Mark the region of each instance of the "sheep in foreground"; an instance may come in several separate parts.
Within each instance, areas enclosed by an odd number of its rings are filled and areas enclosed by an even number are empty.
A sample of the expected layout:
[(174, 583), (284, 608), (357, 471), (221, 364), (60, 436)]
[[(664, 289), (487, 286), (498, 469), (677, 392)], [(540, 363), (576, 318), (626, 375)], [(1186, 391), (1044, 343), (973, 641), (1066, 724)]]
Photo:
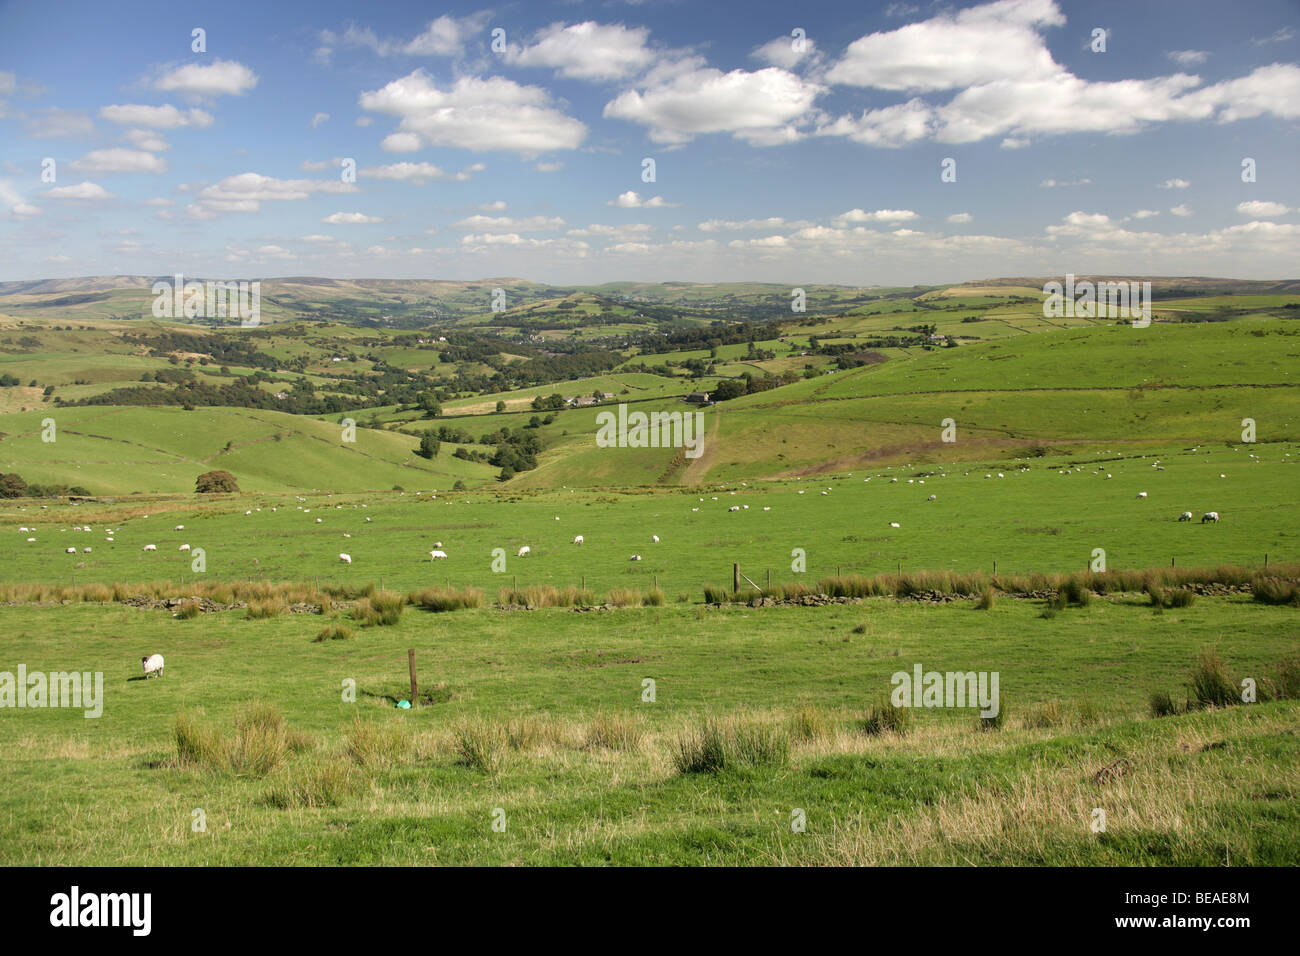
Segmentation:
[(581, 535), (577, 535), (573, 540), (573, 545), (582, 545), (584, 542), (584, 537)]
[(1181, 522), (1184, 521), (1189, 521), (1193, 520), (1193, 513), (1189, 511), (1183, 511), (1177, 520)]
[(520, 547), (517, 553), (517, 557), (521, 557), (530, 554), (531, 550), (529, 546), (525, 545)]
[(338, 556), (340, 563), (351, 565), (352, 559), (350, 555), (345, 553), (340, 553)]
[(162, 676), (164, 665), (164, 659), (162, 655), (158, 654), (142, 657), (142, 666), (146, 679), (155, 675)]

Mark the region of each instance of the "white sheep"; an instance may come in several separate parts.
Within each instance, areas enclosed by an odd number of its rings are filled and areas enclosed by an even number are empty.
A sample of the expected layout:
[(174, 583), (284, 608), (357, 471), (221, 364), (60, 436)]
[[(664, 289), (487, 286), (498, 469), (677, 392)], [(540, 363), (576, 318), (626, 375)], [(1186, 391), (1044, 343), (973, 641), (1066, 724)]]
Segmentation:
[(338, 556), (340, 563), (351, 565), (352, 559), (350, 555), (345, 553), (340, 553)]
[(652, 535), (652, 539), (653, 543), (659, 543), (660, 540), (658, 535)]
[(444, 551), (436, 549), (429, 551), (431, 560), (445, 559), (449, 556)]
[(896, 522), (891, 522), (890, 525), (891, 528), (899, 528), (900, 524)]
[(584, 542), (584, 537), (581, 535), (577, 535), (573, 540), (573, 545), (582, 545)]
[(157, 549), (156, 544), (148, 544), (142, 547), (142, 551), (156, 551)]
[(1191, 521), (1193, 518), (1193, 513), (1189, 511), (1184, 511), (1179, 515), (1178, 521)]
[(32, 543), (36, 542), (37, 539), (34, 537), (29, 537), (26, 539), (27, 543)]
[(729, 512), (736, 512), (740, 511), (740, 506), (730, 506), (728, 509)]
[(517, 553), (517, 557), (521, 557), (530, 554), (531, 548), (526, 545), (520, 547)]
[(1207, 512), (1202, 516), (1201, 523), (1212, 522), (1219, 522), (1219, 516), (1218, 512), (1211, 511), (1213, 512)]
[(186, 552), (191, 550), (191, 546), (188, 544), (182, 544), (177, 550), (181, 552)]
[(92, 553), (92, 548), (88, 547), (86, 547), (82, 549), (82, 553)]
[(1137, 498), (1144, 499), (1148, 497), (1148, 493), (1144, 491), (1138, 493)]
[(142, 666), (146, 679), (155, 675), (162, 676), (164, 665), (164, 659), (162, 655), (158, 654), (142, 657)]
[(639, 554), (635, 554), (629, 557), (629, 561), (638, 561), (643, 560)]
[(184, 525), (176, 525), (173, 530), (178, 532), (184, 530)]
[(937, 500), (937, 495), (933, 494), (932, 494), (926, 499), (929, 501), (933, 501)]
[(65, 553), (72, 554), (78, 553), (76, 547), (69, 547), (65, 549)]

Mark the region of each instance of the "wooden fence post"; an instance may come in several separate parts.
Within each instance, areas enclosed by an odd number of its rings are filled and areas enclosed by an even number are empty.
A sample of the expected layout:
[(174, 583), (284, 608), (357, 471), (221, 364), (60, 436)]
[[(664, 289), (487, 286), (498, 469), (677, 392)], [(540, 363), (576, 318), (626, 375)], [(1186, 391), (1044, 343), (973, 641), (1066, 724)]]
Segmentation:
[(408, 650), (408, 662), (410, 678), (410, 701), (413, 708), (416, 705), (417, 695), (417, 678), (415, 658), (415, 650), (412, 648)]
[(738, 563), (733, 563), (733, 594), (739, 591), (739, 567)]

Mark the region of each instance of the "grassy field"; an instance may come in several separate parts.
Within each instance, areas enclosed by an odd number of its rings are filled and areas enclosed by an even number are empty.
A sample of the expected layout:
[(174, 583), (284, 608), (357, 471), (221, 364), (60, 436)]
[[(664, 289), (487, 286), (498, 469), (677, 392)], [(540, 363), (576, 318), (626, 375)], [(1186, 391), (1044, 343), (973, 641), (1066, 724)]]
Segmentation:
[[(30, 670), (100, 670), (105, 676), (103, 717), (55, 709), (0, 712), (5, 776), (26, 782), (0, 794), (0, 860), (7, 864), (216, 864), (627, 863), (1296, 865), (1300, 772), (1296, 701), (1261, 703), (1152, 719), (1146, 705), (1152, 689), (1179, 694), (1200, 649), (1213, 644), (1234, 676), (1266, 676), (1299, 650), (1293, 610), (1220, 599), (1160, 614), (1121, 598), (1038, 620), (1036, 602), (1001, 602), (991, 611), (899, 605), (887, 600), (820, 610), (812, 631), (804, 609), (646, 609), (599, 613), (474, 611), (435, 616), (409, 608), (396, 626), (359, 629), (352, 640), (313, 641), (324, 622), (316, 614), (247, 622), (240, 611), (181, 621), (164, 612), (86, 607), (2, 609), (0, 660), (23, 660)], [(890, 675), (918, 663), (927, 669), (999, 671), (1004, 722), (1000, 731), (980, 730), (973, 710), (917, 710), (903, 732), (869, 733), (862, 724), (869, 705), (890, 691)], [(406, 712), (391, 707), (406, 692), (406, 647), (415, 647), (430, 703)], [(147, 651), (166, 655), (165, 676), (145, 682), (131, 662)], [(1090, 830), (1094, 807), (1108, 814), (1105, 833)], [(655, 681), (654, 702), (643, 701), (645, 679)], [(355, 681), (355, 703), (342, 699), (348, 681)], [(791, 828), (800, 810), (807, 828)]]
[[(141, 293), (114, 293), (69, 313), (87, 328), (54, 329), (37, 299), (0, 332), (0, 369), (21, 383), (0, 389), (0, 473), (88, 488), (90, 498), (0, 498), (0, 702), (8, 671), (102, 672), (104, 712), (0, 706), (0, 761), (13, 786), (0, 791), (0, 864), (734, 864), (1295, 865), (1300, 862), (1300, 628), (1297, 624), (1300, 329), (1280, 314), (1295, 294), (1219, 295), (1160, 301), (1150, 329), (1084, 319), (1044, 320), (1030, 283), (1014, 280), (905, 291), (820, 288), (809, 298), (828, 310), (754, 343), (777, 358), (750, 358), (748, 344), (717, 347), (717, 376), (812, 370), (794, 383), (698, 409), (681, 396), (719, 380), (618, 371), (495, 394), (478, 387), (452, 394), (435, 420), (407, 393), (369, 391), (357, 410), (314, 417), (254, 409), (58, 405), (41, 386), (70, 402), (178, 365), (208, 382), (254, 371), (131, 346), (126, 323), (93, 318)], [(258, 334), (258, 350), (295, 368), (256, 382), (272, 393), (304, 378), (326, 395), (405, 366), (450, 374), (430, 336), (295, 320), (367, 296), (366, 324), (417, 309), (407, 286), (349, 281), (331, 291), (314, 280), (281, 282), (280, 324)], [(772, 285), (614, 286), (575, 292), (506, 280), (421, 286), (470, 329), (503, 331), (498, 315), (476, 311), (498, 281), (522, 319), (598, 320), (577, 331), (609, 348), (634, 331), (638, 307), (690, 306), (677, 328), (782, 299)], [(451, 442), (432, 461), (416, 456), (419, 431), (446, 425), (480, 435), (530, 427), (535, 395), (588, 395), (597, 387), (614, 399), (600, 407), (565, 408), (530, 432), (542, 441), (537, 466), (501, 483), (496, 466), (459, 459)], [(1000, 719), (981, 723), (974, 707), (898, 708), (887, 704), (892, 675), (915, 668), (1000, 675)], [(598, 415), (622, 401), (641, 411), (701, 412), (705, 441), (698, 459), (677, 448), (597, 447)], [(799, 355), (818, 341), (858, 346), (933, 323), (959, 347), (880, 346), (887, 360), (840, 370), (833, 355)], [(900, 573), (898, 595), (753, 606), (756, 592), (843, 594), (850, 577)], [(1099, 567), (1125, 580), (1070, 603), (1063, 575)], [(709, 359), (710, 349), (623, 351), (629, 365)], [(195, 476), (216, 468), (235, 473), (240, 494), (195, 496)], [(416, 649), (422, 693), (410, 711), (395, 706), (408, 695), (407, 649)], [(1197, 592), (1142, 587), (1198, 567)], [(159, 652), (168, 663), (161, 679), (142, 679), (140, 657)], [(920, 593), (957, 575), (970, 576), (959, 597)], [(733, 564), (749, 578), (729, 604)], [(1238, 703), (1246, 677), (1260, 689), (1256, 702)], [(370, 425), (343, 441), (342, 417)], [(455, 600), (470, 606), (444, 614), (425, 609)], [(517, 362), (506, 335), (497, 356)]]

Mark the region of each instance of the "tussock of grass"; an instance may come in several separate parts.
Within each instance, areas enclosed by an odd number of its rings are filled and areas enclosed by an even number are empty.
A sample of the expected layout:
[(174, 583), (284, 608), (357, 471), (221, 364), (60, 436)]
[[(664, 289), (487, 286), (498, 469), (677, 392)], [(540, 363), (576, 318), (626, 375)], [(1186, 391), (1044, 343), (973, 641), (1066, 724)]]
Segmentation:
[(359, 598), (353, 608), (352, 617), (363, 627), (395, 625), (400, 619), (406, 600), (404, 595), (389, 591), (372, 591), (370, 596)]
[(809, 741), (821, 739), (830, 735), (833, 730), (833, 722), (823, 709), (807, 702), (802, 702), (792, 717), (790, 723), (791, 736), (797, 741)]
[(498, 604), (502, 606), (562, 607), (587, 606), (596, 604), (593, 592), (574, 586), (559, 587), (549, 586), (531, 586), (523, 588), (501, 588), (498, 593)]
[(603, 748), (611, 750), (634, 751), (640, 747), (645, 732), (644, 724), (639, 715), (626, 712), (600, 711), (592, 718), (588, 727), (585, 744), (589, 748)]
[(714, 773), (737, 768), (750, 768), (786, 764), (789, 756), (789, 732), (776, 724), (753, 722), (735, 715), (722, 717), (706, 717), (698, 728), (689, 730), (679, 738), (673, 757), (674, 766), (679, 773)]
[(1189, 678), (1189, 705), (1200, 708), (1229, 706), (1240, 702), (1238, 685), (1228, 673), (1216, 650), (1207, 647), (1200, 654)]
[(331, 624), (325, 626), (319, 631), (314, 639), (314, 642), (322, 642), (330, 640), (350, 640), (355, 637), (355, 633), (352, 629), (340, 624)]
[(1064, 712), (1058, 703), (1053, 701), (1030, 709), (1022, 716), (1022, 724), (1027, 729), (1049, 729), (1063, 726), (1066, 722)]
[(407, 602), (430, 612), (445, 612), (457, 610), (483, 607), (484, 597), (482, 590), (474, 588), (458, 589), (442, 587), (431, 587), (409, 593)]
[(883, 698), (868, 707), (861, 724), (862, 731), (869, 736), (878, 736), (889, 733), (901, 735), (906, 733), (910, 725), (911, 715), (910, 708), (893, 706), (888, 698)]
[(1252, 587), (1254, 601), (1261, 603), (1273, 605), (1287, 605), (1300, 607), (1300, 585), (1293, 581), (1286, 581), (1273, 577), (1268, 577), (1255, 581)]
[(288, 754), (310, 750), (314, 744), (309, 737), (289, 730), (283, 717), (274, 706), (257, 702), (249, 705), (235, 716), (233, 735), (228, 736), (217, 728), (203, 726), (194, 714), (179, 714), (173, 726), (178, 765), (191, 766), (210, 771), (260, 778), (281, 766)]
[(183, 602), (178, 608), (175, 616), (180, 619), (185, 620), (190, 620), (198, 617), (201, 612), (201, 603), (196, 599), (190, 599)]
[(276, 599), (263, 599), (250, 602), (246, 614), (247, 619), (252, 620), (273, 618), (282, 616), (288, 613), (288, 606), (283, 602)]
[(453, 728), (453, 747), (459, 764), (486, 773), (494, 773), (501, 764), (508, 741), (505, 731), (500, 725), (478, 717), (461, 719)]
[(410, 735), (401, 724), (361, 719), (359, 715), (354, 718), (352, 726), (344, 742), (345, 752), (355, 763), (370, 771), (380, 771), (399, 764), (411, 749), (412, 740)]
[(995, 604), (995, 591), (990, 585), (982, 591), (979, 598), (975, 601), (974, 608), (982, 610), (989, 610), (993, 608)]
[(338, 806), (347, 797), (359, 791), (362, 781), (351, 765), (344, 760), (331, 759), (287, 770), (267, 796), (267, 804), (280, 809), (331, 807)]

